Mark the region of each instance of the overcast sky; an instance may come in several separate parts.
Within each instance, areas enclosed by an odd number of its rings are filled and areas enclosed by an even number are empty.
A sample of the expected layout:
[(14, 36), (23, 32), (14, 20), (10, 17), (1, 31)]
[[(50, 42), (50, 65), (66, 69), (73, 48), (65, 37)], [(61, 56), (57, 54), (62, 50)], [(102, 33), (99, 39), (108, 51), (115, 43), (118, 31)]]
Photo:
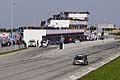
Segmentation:
[[(120, 16), (120, 0), (13, 0), (14, 2), (15, 3), (13, 8), (13, 12), (14, 16), (13, 17), (14, 27), (24, 26), (31, 25), (40, 25), (40, 21), (42, 20), (46, 20), (54, 14), (58, 13), (62, 11), (89, 11), (90, 13), (90, 20), (89, 22), (91, 25), (105, 23), (112, 23), (117, 25), (120, 26), (120, 22), (119, 24), (120, 19), (119, 14)], [(11, 2), (12, 0), (0, 0), (0, 28), (2, 27), (6, 27), (10, 28), (11, 26), (11, 7), (12, 3)]]

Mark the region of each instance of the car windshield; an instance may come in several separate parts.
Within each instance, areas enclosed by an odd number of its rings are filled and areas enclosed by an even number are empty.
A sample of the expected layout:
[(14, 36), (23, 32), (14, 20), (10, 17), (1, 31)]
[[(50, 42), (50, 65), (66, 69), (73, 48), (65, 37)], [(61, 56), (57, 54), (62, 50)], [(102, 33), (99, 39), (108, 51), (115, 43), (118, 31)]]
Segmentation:
[(82, 60), (84, 58), (81, 56), (75, 56), (75, 60)]
[(46, 41), (42, 41), (42, 43), (46, 43)]
[(47, 41), (43, 40), (42, 39), (41, 43), (47, 43)]
[(35, 42), (35, 40), (31, 40), (28, 42)]

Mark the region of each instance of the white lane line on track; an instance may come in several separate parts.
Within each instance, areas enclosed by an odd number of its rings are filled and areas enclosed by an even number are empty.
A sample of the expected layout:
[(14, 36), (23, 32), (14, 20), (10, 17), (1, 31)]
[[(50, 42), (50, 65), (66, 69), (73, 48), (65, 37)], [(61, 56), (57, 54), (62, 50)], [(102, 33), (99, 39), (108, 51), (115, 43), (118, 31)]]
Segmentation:
[(41, 54), (30, 58), (31, 59), (33, 59), (41, 57), (42, 55)]
[(91, 68), (91, 66), (86, 69), (81, 70), (80, 72), (76, 73), (75, 74), (68, 77), (68, 78), (62, 80), (75, 80), (79, 78), (81, 78), (81, 77), (86, 75), (92, 71), (97, 69), (107, 63), (111, 61), (112, 60), (113, 60), (118, 57), (120, 56), (120, 53), (117, 54), (106, 59), (102, 61), (101, 61), (98, 63), (92, 64), (97, 66), (92, 66)]

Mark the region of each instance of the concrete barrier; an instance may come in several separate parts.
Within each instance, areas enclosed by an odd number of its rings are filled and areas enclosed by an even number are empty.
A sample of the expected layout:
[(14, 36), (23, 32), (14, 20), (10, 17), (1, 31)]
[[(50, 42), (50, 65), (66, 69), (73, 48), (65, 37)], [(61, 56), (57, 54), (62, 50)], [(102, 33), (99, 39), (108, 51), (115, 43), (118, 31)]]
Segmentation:
[(22, 49), (24, 48), (24, 45), (12, 45), (14, 46), (2, 47), (0, 49), (0, 53), (12, 51)]
[(114, 40), (114, 38), (110, 38), (110, 39), (99, 40), (91, 41), (87, 41), (75, 43), (66, 44), (64, 45), (64, 49), (70, 48), (79, 47), (86, 44), (88, 46), (92, 44), (90, 43), (96, 44), (100, 44), (105, 42), (106, 43), (112, 42), (117, 40)]

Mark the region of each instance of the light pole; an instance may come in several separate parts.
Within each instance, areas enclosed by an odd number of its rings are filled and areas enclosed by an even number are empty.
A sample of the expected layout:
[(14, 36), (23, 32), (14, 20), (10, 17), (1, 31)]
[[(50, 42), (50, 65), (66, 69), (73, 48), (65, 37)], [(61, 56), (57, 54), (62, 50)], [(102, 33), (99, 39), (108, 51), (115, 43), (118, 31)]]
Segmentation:
[(11, 0), (11, 38), (13, 38), (13, 34), (14, 22), (14, 12), (15, 0)]

